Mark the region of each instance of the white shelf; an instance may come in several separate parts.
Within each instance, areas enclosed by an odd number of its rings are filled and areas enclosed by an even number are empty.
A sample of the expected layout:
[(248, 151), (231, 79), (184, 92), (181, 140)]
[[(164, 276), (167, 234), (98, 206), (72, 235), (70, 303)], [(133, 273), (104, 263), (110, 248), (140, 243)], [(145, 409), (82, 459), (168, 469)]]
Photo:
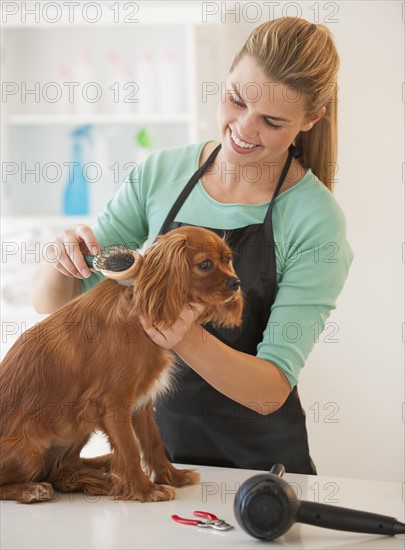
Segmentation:
[[(82, 163), (96, 162), (102, 169), (100, 180), (91, 185), (91, 212), (99, 212), (127, 177), (130, 166), (142, 156), (135, 136), (141, 127), (151, 134), (152, 151), (197, 141), (198, 134), (196, 97), (198, 93), (196, 68), (197, 60), (197, 26), (201, 25), (202, 4), (186, 2), (108, 2), (75, 2), (75, 21), (69, 21), (71, 14), (65, 2), (61, 8), (61, 19), (52, 23), (47, 21), (57, 16), (57, 3), (25, 2), (8, 3), (7, 14), (3, 4), (2, 23), (4, 38), (2, 45), (2, 69), (6, 81), (14, 83), (17, 91), (8, 95), (2, 109), (2, 159), (12, 167), (1, 190), (3, 214), (14, 216), (50, 216), (60, 211), (67, 178), (66, 164), (72, 157), (71, 128), (92, 125), (92, 139), (82, 142)], [(58, 105), (47, 97), (47, 84), (59, 82), (61, 78), (70, 82), (96, 82), (102, 91), (96, 105), (84, 105), (78, 93), (73, 102), (63, 94)], [(122, 87), (118, 98), (109, 93), (110, 83), (137, 82), (141, 89), (153, 77), (155, 81), (154, 96), (149, 103), (140, 94), (139, 103), (123, 106)], [(163, 66), (165, 52), (173, 52), (173, 79), (167, 77), (167, 67)], [(152, 64), (148, 73), (140, 64), (144, 52), (149, 53)], [(98, 8), (102, 10), (102, 17), (94, 24), (84, 21), (83, 17), (93, 18)], [(86, 52), (90, 66), (78, 69), (78, 62)], [(172, 89), (176, 89), (175, 102), (168, 101)], [(53, 175), (47, 176), (48, 167), (54, 167)], [(161, 97), (167, 84), (167, 97)]]
[[(68, 172), (67, 164), (72, 158), (71, 128), (90, 124), (93, 139), (83, 142), (82, 163), (95, 162), (102, 168), (102, 177), (92, 188), (93, 205), (90, 212), (98, 212), (114, 194), (128, 175), (129, 166), (143, 157), (136, 139), (137, 132), (143, 127), (151, 134), (152, 151), (212, 138), (217, 132), (216, 109), (220, 96), (205, 99), (200, 96), (203, 82), (222, 82), (234, 52), (235, 34), (240, 28), (239, 24), (221, 21), (222, 4), (179, 1), (169, 2), (161, 1), (119, 2), (114, 1), (61, 3), (63, 12), (60, 20), (51, 22), (59, 9), (56, 2), (27, 1), (2, 3), (1, 71), (6, 82), (14, 83), (14, 88), (8, 90), (2, 106), (1, 129), (1, 156), (9, 171), (1, 188), (2, 214), (13, 216), (52, 216), (60, 211)], [(96, 82), (102, 91), (97, 104), (84, 106), (84, 96), (75, 88), (74, 103), (64, 88), (58, 105), (47, 85), (64, 82)], [(142, 89), (153, 89), (156, 96), (142, 103), (142, 93), (137, 104), (124, 107), (121, 92), (123, 82), (137, 82)], [(173, 71), (169, 74), (165, 65), (165, 51), (174, 53)], [(149, 72), (141, 64), (145, 52), (150, 54), (153, 66)], [(95, 23), (86, 22), (83, 17), (93, 18), (99, 6), (103, 16)], [(119, 97), (110, 93), (112, 82), (119, 82)], [(90, 68), (82, 67), (79, 62), (87, 52)], [(70, 4), (76, 7), (74, 21), (70, 21)], [(156, 79), (154, 89), (147, 86), (151, 79)]]
[(13, 125), (73, 125), (92, 124), (96, 125), (121, 124), (137, 125), (140, 124), (189, 124), (191, 115), (187, 113), (180, 113), (178, 114), (161, 114), (139, 115), (134, 114), (126, 115), (106, 114), (84, 115), (50, 115), (22, 114), (8, 115), (7, 120), (8, 124)]

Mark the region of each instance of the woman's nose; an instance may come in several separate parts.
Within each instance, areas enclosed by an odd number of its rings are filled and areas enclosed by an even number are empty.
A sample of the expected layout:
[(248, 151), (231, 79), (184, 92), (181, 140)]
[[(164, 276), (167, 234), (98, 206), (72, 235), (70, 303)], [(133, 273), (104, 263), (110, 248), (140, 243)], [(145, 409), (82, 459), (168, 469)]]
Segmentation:
[(249, 141), (254, 142), (257, 136), (257, 121), (255, 121), (253, 116), (249, 114), (245, 114), (243, 117), (238, 120), (236, 127), (237, 131), (239, 134), (240, 138)]

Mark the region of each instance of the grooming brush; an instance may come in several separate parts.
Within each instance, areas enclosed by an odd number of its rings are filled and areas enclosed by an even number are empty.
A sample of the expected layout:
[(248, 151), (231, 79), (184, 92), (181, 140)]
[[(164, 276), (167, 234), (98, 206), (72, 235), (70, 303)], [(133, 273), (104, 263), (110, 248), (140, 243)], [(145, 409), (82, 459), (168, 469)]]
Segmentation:
[(119, 281), (130, 281), (138, 271), (142, 260), (141, 255), (136, 251), (119, 244), (114, 244), (104, 248), (98, 255), (90, 255), (84, 254), (84, 258), (88, 266), (101, 273), (106, 277), (112, 279)]

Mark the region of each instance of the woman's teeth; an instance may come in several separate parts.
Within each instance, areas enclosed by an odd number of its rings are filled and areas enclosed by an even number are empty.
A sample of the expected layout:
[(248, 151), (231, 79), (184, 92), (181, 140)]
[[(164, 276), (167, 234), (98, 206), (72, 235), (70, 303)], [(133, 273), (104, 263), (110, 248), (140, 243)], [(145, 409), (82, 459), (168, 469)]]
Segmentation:
[(232, 139), (239, 147), (249, 149), (256, 147), (258, 146), (256, 145), (247, 143), (242, 141), (234, 135), (234, 134), (231, 129), (231, 137)]

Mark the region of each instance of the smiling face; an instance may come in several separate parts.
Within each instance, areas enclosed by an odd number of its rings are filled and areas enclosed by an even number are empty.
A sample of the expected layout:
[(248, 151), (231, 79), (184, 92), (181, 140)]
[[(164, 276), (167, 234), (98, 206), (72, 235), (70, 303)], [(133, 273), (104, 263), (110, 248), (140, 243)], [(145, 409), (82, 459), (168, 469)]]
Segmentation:
[(300, 131), (309, 131), (316, 121), (324, 115), (325, 107), (321, 108), (317, 115), (309, 120), (305, 116), (305, 99), (298, 90), (273, 81), (266, 76), (250, 55), (244, 55), (229, 76), (227, 80), (225, 89), (218, 107), (217, 119), (221, 135), (222, 147), (221, 151), (225, 161), (242, 165), (248, 163), (278, 162)]

